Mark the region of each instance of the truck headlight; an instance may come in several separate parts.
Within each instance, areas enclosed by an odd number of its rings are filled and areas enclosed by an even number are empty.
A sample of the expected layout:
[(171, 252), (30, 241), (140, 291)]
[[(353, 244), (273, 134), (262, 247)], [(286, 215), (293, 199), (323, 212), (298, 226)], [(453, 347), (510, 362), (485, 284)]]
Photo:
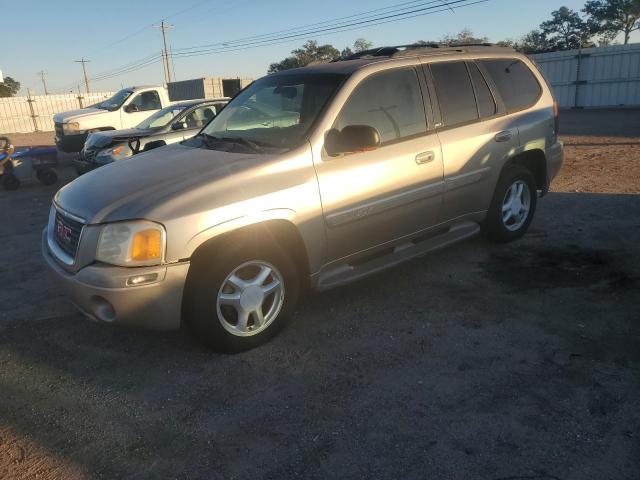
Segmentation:
[(83, 133), (83, 130), (80, 130), (80, 126), (78, 122), (67, 122), (69, 123), (64, 123), (62, 124), (63, 132), (65, 135), (70, 135), (79, 134)]
[(118, 222), (104, 225), (100, 232), (96, 256), (97, 261), (120, 266), (137, 266), (156, 265), (162, 263), (164, 257), (166, 238), (165, 230), (162, 225), (148, 221), (134, 221), (130, 222)]

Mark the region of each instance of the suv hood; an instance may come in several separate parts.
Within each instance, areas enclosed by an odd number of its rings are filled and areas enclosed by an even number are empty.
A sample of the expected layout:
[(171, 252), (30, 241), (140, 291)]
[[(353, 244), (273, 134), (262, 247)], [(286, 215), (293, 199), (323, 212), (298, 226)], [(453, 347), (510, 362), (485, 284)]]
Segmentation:
[(90, 107), (87, 108), (69, 111), (56, 114), (53, 118), (54, 122), (59, 123), (65, 123), (73, 121), (78, 121), (85, 117), (94, 116), (98, 114), (112, 113), (107, 110), (96, 108)]
[(171, 200), (183, 195), (188, 195), (198, 188), (264, 163), (276, 157), (269, 154), (258, 154), (236, 153), (198, 148), (175, 144), (139, 154), (124, 160), (112, 163), (81, 176), (61, 189), (56, 195), (54, 201), (63, 209), (84, 219), (89, 223), (97, 223), (144, 218), (160, 221), (167, 220), (158, 216), (161, 209), (170, 207)]

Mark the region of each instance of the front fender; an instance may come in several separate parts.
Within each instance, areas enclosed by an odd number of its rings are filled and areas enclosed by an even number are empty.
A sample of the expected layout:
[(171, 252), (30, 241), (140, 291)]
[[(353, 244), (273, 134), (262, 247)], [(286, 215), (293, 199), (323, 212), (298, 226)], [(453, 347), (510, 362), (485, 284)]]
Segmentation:
[(295, 226), (296, 211), (290, 209), (278, 208), (253, 213), (244, 216), (231, 219), (210, 227), (200, 232), (191, 238), (187, 243), (184, 253), (186, 258), (191, 258), (196, 249), (208, 241), (221, 235), (235, 231), (241, 228), (247, 227), (274, 220), (283, 220), (288, 222)]

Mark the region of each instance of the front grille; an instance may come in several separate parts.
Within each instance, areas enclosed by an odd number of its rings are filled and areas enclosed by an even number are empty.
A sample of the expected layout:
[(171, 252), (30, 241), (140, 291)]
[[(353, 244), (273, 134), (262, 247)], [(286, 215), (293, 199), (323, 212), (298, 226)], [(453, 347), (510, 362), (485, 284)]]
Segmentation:
[(64, 136), (64, 132), (63, 130), (62, 123), (56, 122), (55, 123), (55, 130), (56, 136), (58, 136), (60, 138)]
[(56, 214), (54, 228), (54, 238), (59, 247), (66, 253), (75, 259), (83, 226), (83, 224), (64, 215), (57, 211)]

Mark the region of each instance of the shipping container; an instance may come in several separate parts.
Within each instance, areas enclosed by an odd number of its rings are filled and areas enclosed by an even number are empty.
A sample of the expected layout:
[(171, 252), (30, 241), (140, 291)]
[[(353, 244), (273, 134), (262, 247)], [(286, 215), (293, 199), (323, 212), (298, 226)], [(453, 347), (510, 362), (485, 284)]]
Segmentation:
[(176, 101), (200, 98), (215, 98), (232, 97), (240, 90), (252, 82), (252, 79), (246, 78), (235, 78), (207, 77), (188, 80), (172, 82), (168, 83), (168, 92), (170, 100)]

